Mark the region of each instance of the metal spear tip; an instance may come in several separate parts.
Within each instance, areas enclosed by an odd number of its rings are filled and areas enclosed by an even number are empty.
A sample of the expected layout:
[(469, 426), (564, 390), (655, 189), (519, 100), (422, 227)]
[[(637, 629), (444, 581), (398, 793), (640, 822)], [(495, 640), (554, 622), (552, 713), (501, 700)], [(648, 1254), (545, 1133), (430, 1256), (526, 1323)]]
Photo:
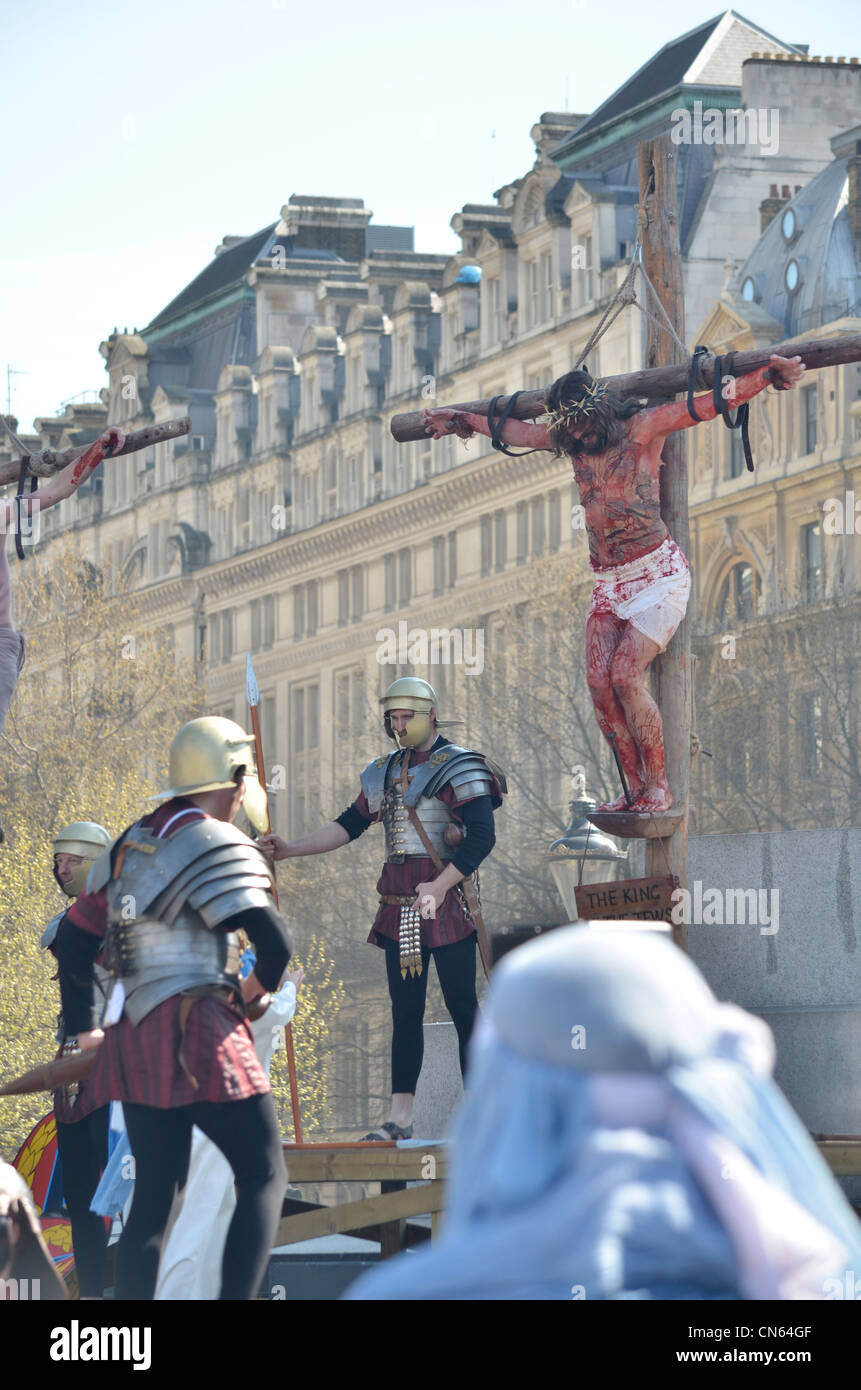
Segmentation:
[(256, 707), (259, 703), (259, 690), (250, 653), (246, 654), (246, 701), (249, 707)]

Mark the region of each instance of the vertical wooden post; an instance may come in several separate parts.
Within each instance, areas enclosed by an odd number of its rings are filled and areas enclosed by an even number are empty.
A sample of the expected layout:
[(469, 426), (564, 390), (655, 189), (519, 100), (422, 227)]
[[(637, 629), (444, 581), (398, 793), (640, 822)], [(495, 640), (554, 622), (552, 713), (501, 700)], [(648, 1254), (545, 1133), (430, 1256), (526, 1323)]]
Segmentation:
[[(646, 840), (646, 873), (651, 876), (666, 873), (666, 860), (682, 887), (686, 887), (687, 810), (690, 789), (691, 661), (689, 621), (684, 619), (665, 652), (652, 665), (652, 691), (662, 715), (668, 781), (677, 806), (686, 808), (682, 822), (671, 838), (663, 842)], [(676, 149), (667, 135), (638, 144), (638, 167), (641, 214), (640, 227), (644, 267), (679, 338), (684, 341), (684, 293), (678, 221)], [(689, 556), (686, 443), (684, 431), (669, 435), (663, 451), (665, 462), (661, 470), (661, 510), (664, 521), (679, 547)], [(684, 362), (685, 357), (668, 331), (648, 321), (645, 367)], [(684, 924), (674, 928), (674, 938), (681, 949), (687, 949), (687, 931)]]

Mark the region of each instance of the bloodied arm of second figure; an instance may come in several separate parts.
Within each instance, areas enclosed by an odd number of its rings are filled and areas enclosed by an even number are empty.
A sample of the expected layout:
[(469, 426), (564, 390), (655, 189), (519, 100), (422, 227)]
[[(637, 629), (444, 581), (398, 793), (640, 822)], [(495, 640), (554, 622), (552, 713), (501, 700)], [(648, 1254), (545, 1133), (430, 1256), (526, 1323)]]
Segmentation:
[[(804, 374), (805, 366), (799, 357), (788, 359), (772, 353), (770, 364), (740, 378), (725, 376), (721, 394), (730, 410), (750, 400), (771, 384), (780, 390), (793, 389)], [(686, 401), (668, 403), (648, 409), (636, 418), (635, 433), (641, 441), (646, 442), (701, 422), (713, 421), (718, 413), (712, 393), (694, 397), (693, 404), (697, 419), (691, 416)]]

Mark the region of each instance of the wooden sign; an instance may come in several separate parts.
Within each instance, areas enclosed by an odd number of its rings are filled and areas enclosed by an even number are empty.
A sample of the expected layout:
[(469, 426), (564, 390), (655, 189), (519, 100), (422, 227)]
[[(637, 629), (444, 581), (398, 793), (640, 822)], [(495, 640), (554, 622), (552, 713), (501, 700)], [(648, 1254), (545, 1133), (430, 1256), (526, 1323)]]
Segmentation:
[(679, 887), (679, 879), (674, 875), (646, 877), (633, 880), (581, 885), (575, 888), (575, 897), (580, 920), (604, 919), (621, 920), (656, 920), (672, 922), (671, 913), (674, 906), (671, 893)]

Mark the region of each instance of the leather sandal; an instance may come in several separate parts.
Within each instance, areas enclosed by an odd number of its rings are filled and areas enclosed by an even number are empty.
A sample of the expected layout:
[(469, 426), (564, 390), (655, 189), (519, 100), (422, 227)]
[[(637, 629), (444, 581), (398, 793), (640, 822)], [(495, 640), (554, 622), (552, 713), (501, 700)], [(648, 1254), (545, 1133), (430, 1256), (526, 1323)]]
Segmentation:
[(412, 1139), (413, 1135), (413, 1126), (404, 1129), (392, 1122), (386, 1122), (380, 1126), (378, 1130), (367, 1134), (358, 1142), (387, 1142)]

